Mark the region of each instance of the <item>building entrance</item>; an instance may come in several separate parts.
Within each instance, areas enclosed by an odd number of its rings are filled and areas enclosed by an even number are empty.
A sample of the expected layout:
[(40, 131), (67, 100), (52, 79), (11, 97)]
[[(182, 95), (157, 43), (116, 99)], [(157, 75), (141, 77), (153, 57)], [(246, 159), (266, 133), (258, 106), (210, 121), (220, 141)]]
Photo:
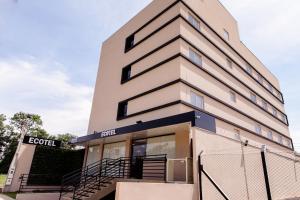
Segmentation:
[(133, 141), (132, 148), (132, 156), (131, 171), (130, 175), (132, 178), (141, 179), (143, 178), (143, 160), (146, 155), (147, 141), (146, 139), (142, 140), (137, 140)]
[(161, 136), (135, 140), (132, 143), (132, 155), (131, 168), (131, 172), (130, 174), (131, 178), (142, 179), (143, 179), (143, 174), (145, 170), (146, 162), (145, 157), (161, 155), (165, 155), (168, 158), (175, 158), (175, 135), (171, 135)]

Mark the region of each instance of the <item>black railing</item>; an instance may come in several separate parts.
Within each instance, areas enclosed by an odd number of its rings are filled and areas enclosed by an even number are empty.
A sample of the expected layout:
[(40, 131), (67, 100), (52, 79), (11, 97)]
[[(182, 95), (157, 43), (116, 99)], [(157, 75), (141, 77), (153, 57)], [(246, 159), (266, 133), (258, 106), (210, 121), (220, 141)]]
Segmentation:
[(166, 181), (166, 155), (151, 155), (153, 156), (131, 157), (125, 157), (117, 159), (104, 159), (102, 160), (87, 166), (85, 168), (77, 170), (66, 175), (63, 178), (61, 186), (61, 193), (60, 197), (61, 199), (64, 195), (72, 193), (72, 199), (80, 200), (84, 197), (89, 197), (89, 196), (102, 188), (112, 184), (114, 179), (125, 179), (129, 178), (140, 179), (148, 179), (162, 181)]
[(20, 177), (20, 183), (19, 192), (37, 192), (56, 191), (60, 191), (60, 184), (63, 176), (62, 175), (44, 174), (22, 174)]

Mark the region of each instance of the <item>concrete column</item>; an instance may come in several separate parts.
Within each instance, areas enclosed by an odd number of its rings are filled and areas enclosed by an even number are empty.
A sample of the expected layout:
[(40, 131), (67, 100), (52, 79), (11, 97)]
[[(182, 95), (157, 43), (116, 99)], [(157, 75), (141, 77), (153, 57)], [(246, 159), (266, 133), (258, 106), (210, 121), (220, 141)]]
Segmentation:
[(21, 144), (19, 153), (16, 157), (16, 166), (14, 175), (12, 180), (11, 185), (5, 185), (4, 190), (4, 192), (15, 192), (19, 190), (20, 184), (20, 179), (19, 179), (22, 174), (29, 174), (30, 172), (32, 162), (36, 147), (35, 145), (23, 144)]

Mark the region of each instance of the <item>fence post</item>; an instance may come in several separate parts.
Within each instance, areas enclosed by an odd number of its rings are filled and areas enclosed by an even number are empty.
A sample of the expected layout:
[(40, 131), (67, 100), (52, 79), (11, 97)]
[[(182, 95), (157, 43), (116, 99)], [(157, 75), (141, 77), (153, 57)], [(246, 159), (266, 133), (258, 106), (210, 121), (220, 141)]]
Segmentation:
[(203, 196), (202, 185), (202, 176), (203, 166), (201, 162), (201, 156), (202, 152), (201, 152), (198, 157), (198, 168), (199, 184), (199, 199), (202, 200), (203, 200)]
[(122, 161), (122, 178), (125, 178), (125, 158), (123, 158)]
[(271, 192), (270, 187), (268, 173), (266, 160), (265, 155), (265, 151), (266, 153), (265, 147), (264, 147), (261, 152), (262, 164), (264, 175), (266, 189), (268, 200), (272, 200)]
[(117, 178), (121, 178), (121, 158), (119, 158), (119, 177)]
[(165, 154), (164, 159), (164, 181), (167, 182), (167, 157)]

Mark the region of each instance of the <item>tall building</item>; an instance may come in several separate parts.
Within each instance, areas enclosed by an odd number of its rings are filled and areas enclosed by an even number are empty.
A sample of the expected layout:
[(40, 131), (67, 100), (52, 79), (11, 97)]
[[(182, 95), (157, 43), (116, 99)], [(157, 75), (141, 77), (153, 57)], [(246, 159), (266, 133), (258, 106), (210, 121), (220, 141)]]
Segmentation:
[[(104, 159), (131, 158), (130, 165), (131, 170), (126, 178), (141, 179), (150, 179), (143, 175), (147, 158), (153, 156), (166, 155), (166, 171), (163, 178), (167, 182), (185, 182), (181, 188), (187, 187), (182, 193), (197, 199), (199, 194), (198, 157), (201, 153), (230, 153), (241, 150), (241, 146), (252, 147), (260, 152), (261, 148), (293, 155), (293, 143), (290, 136), (288, 120), (284, 107), (284, 100), (278, 80), (240, 40), (237, 22), (218, 0), (155, 0), (145, 8), (103, 43), (88, 131), (88, 135), (76, 139), (72, 142), (86, 146), (85, 166), (90, 166)], [(132, 182), (120, 184), (117, 196), (130, 187)], [(139, 164), (137, 157), (144, 157), (143, 164)], [(142, 192), (156, 191), (150, 186)], [(170, 193), (179, 199), (180, 192)], [(164, 188), (163, 183), (158, 183), (157, 188)], [(173, 184), (176, 188), (179, 184)]]

